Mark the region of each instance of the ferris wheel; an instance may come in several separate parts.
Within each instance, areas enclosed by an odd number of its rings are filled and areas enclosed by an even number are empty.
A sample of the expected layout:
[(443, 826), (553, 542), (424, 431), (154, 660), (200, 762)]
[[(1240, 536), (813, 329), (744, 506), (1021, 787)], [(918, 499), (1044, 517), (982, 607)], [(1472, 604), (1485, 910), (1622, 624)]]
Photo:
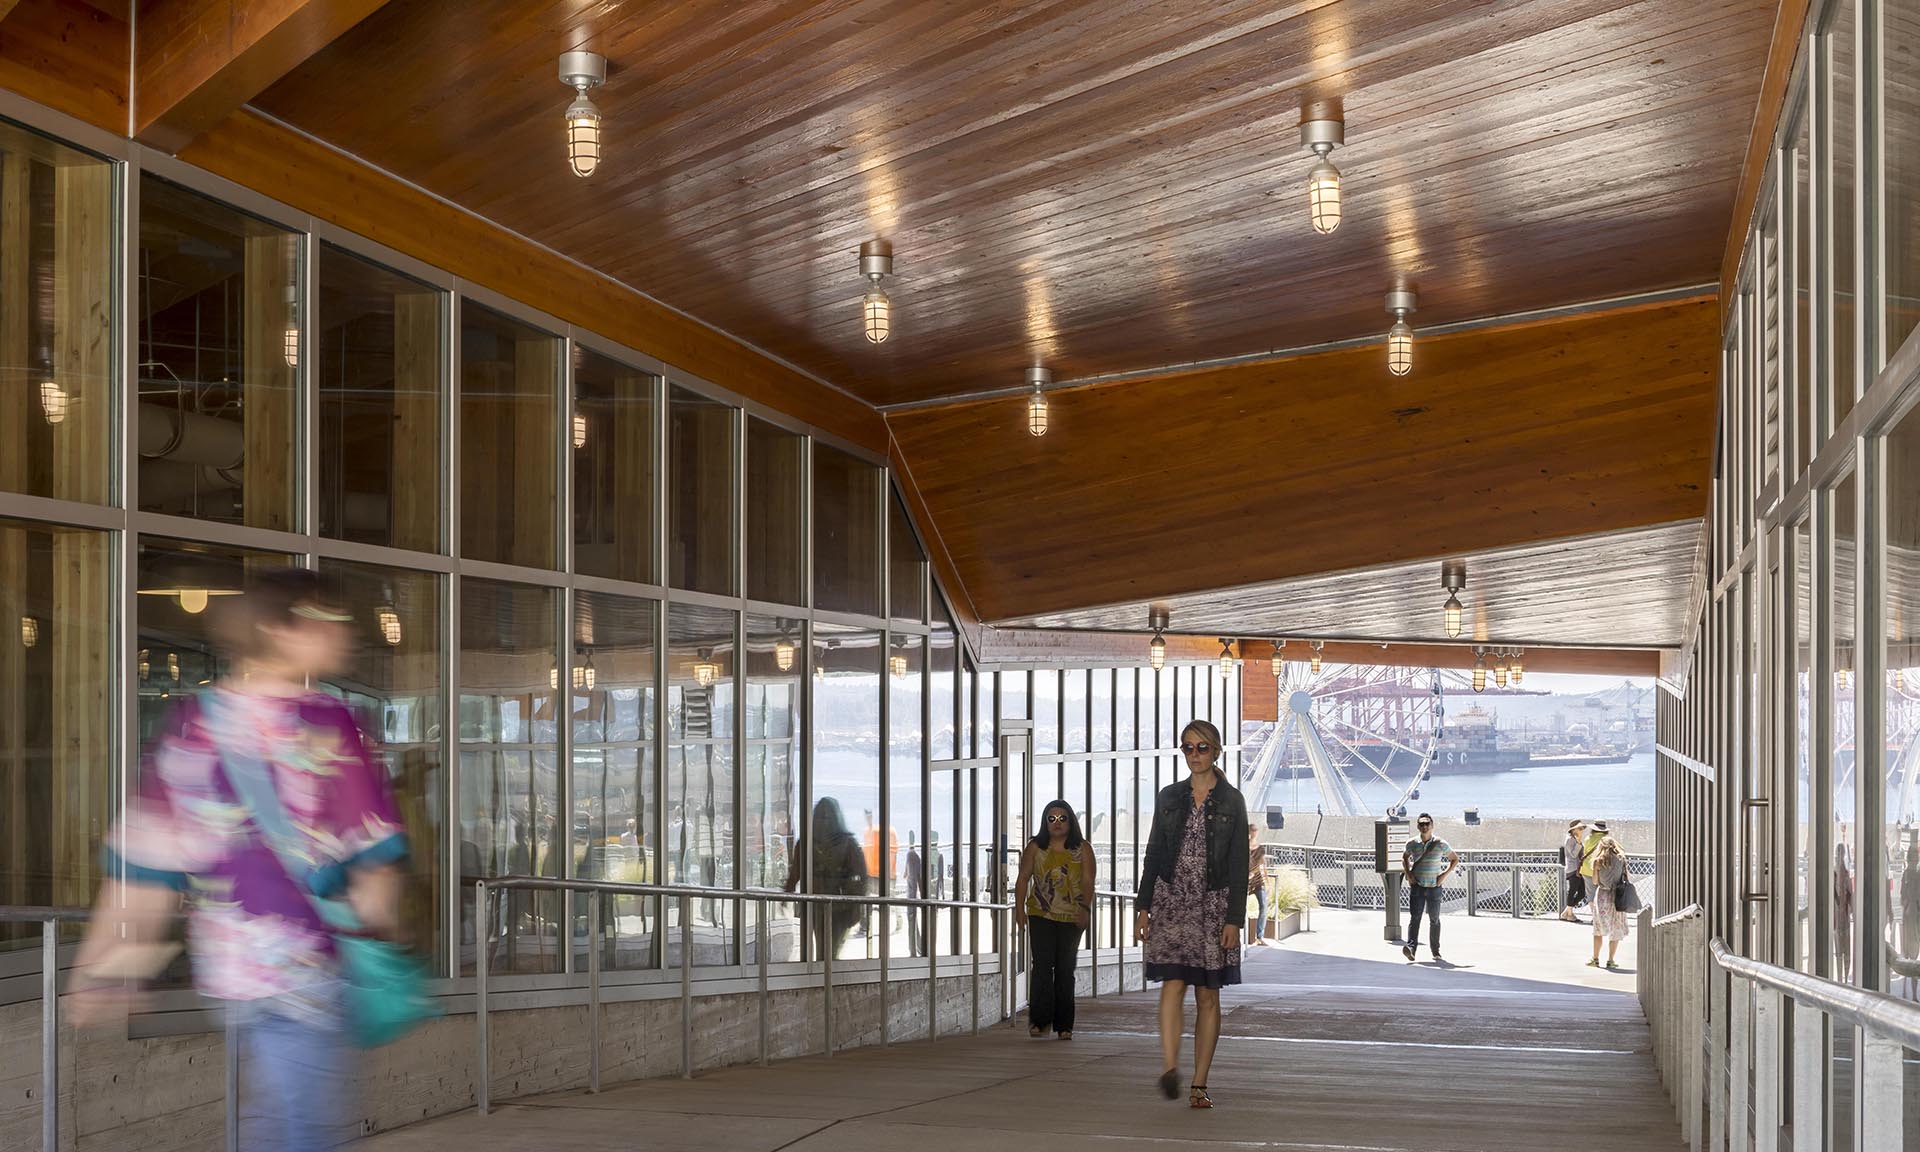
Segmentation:
[(1325, 665), (1317, 672), (1307, 664), (1286, 663), (1279, 677), (1279, 721), (1251, 754), (1246, 783), (1249, 799), (1256, 807), (1266, 805), (1270, 794), (1290, 781), (1296, 791), (1310, 779), (1320, 810), (1329, 815), (1398, 814), (1432, 773), (1446, 727), (1445, 695), (1466, 685), (1456, 674), (1429, 669), (1357, 665)]

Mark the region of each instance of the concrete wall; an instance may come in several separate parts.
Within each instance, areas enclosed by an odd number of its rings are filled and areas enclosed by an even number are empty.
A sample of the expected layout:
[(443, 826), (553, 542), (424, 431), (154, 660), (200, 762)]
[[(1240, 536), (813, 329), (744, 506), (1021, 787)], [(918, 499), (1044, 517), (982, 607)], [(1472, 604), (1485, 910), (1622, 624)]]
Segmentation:
[[(63, 1025), (60, 1041), (62, 1150), (92, 1152), (204, 1152), (224, 1146), (224, 1035), (213, 1033), (129, 1040), (122, 1034), (84, 1033)], [(365, 1054), (358, 1128), (365, 1135), (474, 1106), (477, 1069), (474, 1016), (464, 1011), (433, 1021), (396, 1043)], [(586, 1086), (589, 1074), (587, 1008), (580, 1005), (490, 1011), (491, 1097), (496, 1104), (513, 1098)], [(681, 1073), (681, 1021), (678, 996), (604, 1003), (600, 1034), (603, 1085)], [(0, 1007), (0, 1150), (38, 1149), (40, 1117), (40, 1004), (36, 1001)], [(699, 996), (696, 984), (694, 1027), (696, 1071), (759, 1059), (759, 998), (756, 991)], [(822, 989), (817, 986), (771, 990), (770, 1052), (778, 1060), (822, 1051), (824, 1030)], [(835, 973), (835, 1049), (880, 1043), (881, 1010), (877, 973)], [(894, 1042), (925, 1040), (927, 1012), (926, 981), (895, 978), (888, 999), (889, 1032)], [(939, 979), (936, 1005), (942, 1036), (969, 1031), (973, 1002), (969, 973)], [(980, 976), (980, 1027), (999, 1022), (1000, 975), (987, 971)], [(1115, 988), (1118, 970), (1102, 965), (1103, 990)], [(1137, 959), (1128, 986), (1140, 984)]]

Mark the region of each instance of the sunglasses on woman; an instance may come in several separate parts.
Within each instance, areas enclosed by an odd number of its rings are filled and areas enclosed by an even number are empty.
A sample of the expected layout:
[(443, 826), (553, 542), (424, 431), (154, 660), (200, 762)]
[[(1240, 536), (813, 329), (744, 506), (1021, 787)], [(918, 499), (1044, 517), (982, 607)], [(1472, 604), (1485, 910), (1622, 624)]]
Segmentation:
[(1063, 814), (1057, 812), (1048, 814), (1045, 821), (1050, 824), (1058, 823), (1063, 824), (1068, 823), (1068, 818)]
[(1213, 746), (1209, 743), (1202, 742), (1200, 743), (1181, 743), (1180, 748), (1183, 753), (1189, 755), (1207, 753), (1213, 751)]

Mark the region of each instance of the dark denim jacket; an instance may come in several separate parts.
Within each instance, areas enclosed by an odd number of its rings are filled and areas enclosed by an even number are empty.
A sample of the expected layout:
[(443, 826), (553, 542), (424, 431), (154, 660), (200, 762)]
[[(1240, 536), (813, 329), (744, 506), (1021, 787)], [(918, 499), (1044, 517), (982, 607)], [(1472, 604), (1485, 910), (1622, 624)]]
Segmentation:
[[(1206, 834), (1207, 886), (1209, 890), (1228, 889), (1228, 923), (1244, 924), (1248, 882), (1249, 850), (1247, 831), (1248, 819), (1243, 794), (1222, 777), (1209, 794), (1206, 811), (1208, 819)], [(1135, 903), (1137, 910), (1150, 911), (1157, 882), (1172, 879), (1192, 804), (1191, 778), (1177, 781), (1158, 792)]]

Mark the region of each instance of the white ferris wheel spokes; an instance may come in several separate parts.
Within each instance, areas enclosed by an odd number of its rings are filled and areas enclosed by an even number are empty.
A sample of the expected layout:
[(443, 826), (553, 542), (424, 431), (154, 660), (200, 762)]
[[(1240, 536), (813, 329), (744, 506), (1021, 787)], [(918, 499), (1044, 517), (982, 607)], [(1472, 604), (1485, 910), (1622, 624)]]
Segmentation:
[(1273, 737), (1261, 748), (1247, 782), (1254, 805), (1264, 805), (1282, 787), (1298, 808), (1303, 790), (1313, 793), (1312, 803), (1329, 815), (1385, 814), (1403, 808), (1429, 773), (1445, 721), (1441, 674), (1431, 669), (1327, 664), (1316, 674), (1306, 664), (1286, 664), (1279, 686), (1280, 720)]

